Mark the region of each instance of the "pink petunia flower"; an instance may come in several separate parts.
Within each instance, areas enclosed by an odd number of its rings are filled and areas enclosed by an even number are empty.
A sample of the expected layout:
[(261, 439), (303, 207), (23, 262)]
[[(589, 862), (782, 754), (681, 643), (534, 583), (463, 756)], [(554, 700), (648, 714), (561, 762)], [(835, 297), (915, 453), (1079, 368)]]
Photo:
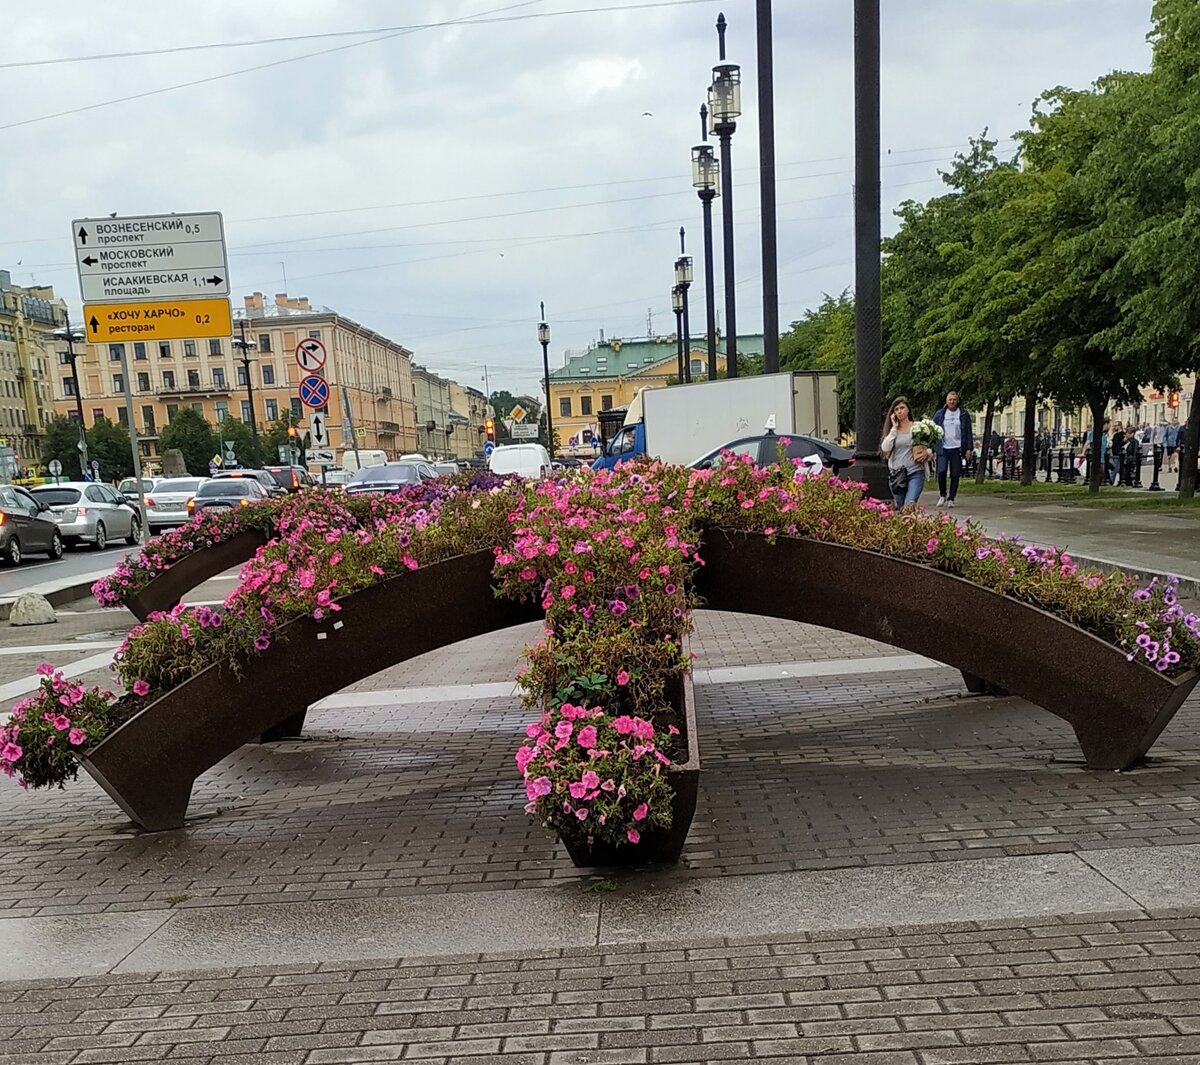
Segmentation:
[(135, 696), (140, 697), (144, 697), (150, 692), (150, 685), (145, 679), (139, 679), (134, 682), (132, 689)]
[(640, 842), (640, 832), (636, 829), (629, 829), (626, 834), (628, 842), (636, 844)]

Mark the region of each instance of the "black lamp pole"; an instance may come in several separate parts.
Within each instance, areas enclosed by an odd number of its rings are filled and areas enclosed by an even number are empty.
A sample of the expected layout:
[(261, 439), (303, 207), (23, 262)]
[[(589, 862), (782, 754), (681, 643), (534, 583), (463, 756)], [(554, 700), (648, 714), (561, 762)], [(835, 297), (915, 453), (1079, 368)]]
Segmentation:
[(539, 304), (541, 316), (537, 331), (538, 339), (542, 347), (546, 401), (547, 439), (547, 450), (552, 460), (555, 454), (553, 425), (551, 409), (552, 403), (550, 388), (550, 377), (548, 357), (548, 349), (550, 341), (550, 329), (545, 319), (544, 302)]
[(878, 498), (890, 498), (886, 468), (879, 459), (879, 434), (883, 408), (881, 377), (880, 189), (880, 0), (854, 0), (855, 184), (854, 206), (855, 224), (856, 470), (866, 483), (868, 493)]
[(672, 307), (676, 321), (677, 375), (677, 383), (681, 384), (685, 382), (685, 360), (682, 323), (683, 317), (683, 295), (681, 286), (677, 282), (672, 288)]
[(693, 278), (692, 257), (685, 255), (685, 228), (680, 226), (680, 248), (681, 254), (675, 265), (676, 284), (680, 291), (681, 301), (682, 346), (683, 356), (683, 382), (692, 383), (690, 348), (689, 291)]
[(710, 91), (710, 116), (713, 132), (719, 137), (721, 170), (725, 177), (722, 210), (724, 272), (727, 377), (737, 377), (736, 349), (737, 345), (734, 236), (731, 142), (740, 110), (740, 71), (737, 65), (726, 62), (725, 34), (727, 25), (724, 15), (719, 13), (716, 25), (719, 41), (719, 63), (713, 70), (714, 78)]
[(246, 320), (243, 316), (239, 321), (240, 339), (234, 340), (233, 344), (240, 349), (245, 378), (250, 418), (249, 422), (252, 435), (252, 441), (253, 461), (256, 468), (261, 467), (262, 460), (257, 429), (253, 395), (253, 390), (250, 366), (249, 350), (255, 345), (246, 338)]
[(75, 337), (70, 325), (69, 318), (64, 323), (62, 334), (67, 343), (68, 351), (68, 358), (70, 363), (74, 395), (80, 438), (77, 446), (80, 456), (81, 479), (86, 476), (86, 472), (88, 468), (88, 453), (80, 381), (77, 365), (77, 355), (73, 345)]
[(707, 371), (709, 381), (717, 378), (717, 344), (715, 310), (715, 292), (712, 209), (713, 200), (719, 195), (719, 182), (720, 174), (711, 145), (707, 143), (708, 131), (708, 108), (703, 103), (700, 108), (702, 143), (693, 148), (693, 184), (702, 203), (707, 345)]
[(764, 373), (773, 373), (779, 370), (779, 327), (774, 116), (773, 75), (772, 0), (757, 0), (757, 91), (759, 112), (760, 191), (764, 352)]

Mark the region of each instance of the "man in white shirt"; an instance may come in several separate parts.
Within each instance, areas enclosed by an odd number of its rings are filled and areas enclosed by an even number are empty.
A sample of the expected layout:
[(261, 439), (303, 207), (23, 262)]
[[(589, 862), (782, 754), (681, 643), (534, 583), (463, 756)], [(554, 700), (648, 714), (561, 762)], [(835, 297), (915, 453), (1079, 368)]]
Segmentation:
[(933, 420), (943, 429), (943, 436), (936, 448), (939, 494), (937, 506), (954, 506), (961, 475), (963, 455), (973, 448), (972, 423), (970, 414), (959, 405), (959, 398), (957, 392), (949, 392), (947, 396), (945, 405), (935, 413)]

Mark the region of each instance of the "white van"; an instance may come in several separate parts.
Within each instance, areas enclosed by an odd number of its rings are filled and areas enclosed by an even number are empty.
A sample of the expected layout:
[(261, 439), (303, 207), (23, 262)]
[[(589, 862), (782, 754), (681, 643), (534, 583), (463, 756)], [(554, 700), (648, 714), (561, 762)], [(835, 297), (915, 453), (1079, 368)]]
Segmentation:
[(361, 449), (356, 453), (352, 448), (342, 453), (341, 465), (343, 469), (352, 473), (357, 472), (360, 468), (367, 468), (384, 465), (388, 461), (386, 453), (383, 449)]
[(527, 479), (542, 479), (550, 476), (552, 464), (548, 451), (544, 446), (533, 442), (495, 447), (489, 459), (489, 469), (496, 474), (514, 474)]

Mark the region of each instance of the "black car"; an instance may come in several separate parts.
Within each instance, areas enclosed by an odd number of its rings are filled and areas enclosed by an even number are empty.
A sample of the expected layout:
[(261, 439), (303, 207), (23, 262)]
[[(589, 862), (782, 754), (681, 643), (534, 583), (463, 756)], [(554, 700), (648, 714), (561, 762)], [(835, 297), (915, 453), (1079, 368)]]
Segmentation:
[(723, 445), (691, 464), (691, 468), (706, 469), (718, 464), (722, 452), (729, 451), (738, 456), (749, 455), (755, 465), (771, 465), (778, 461), (779, 448), (782, 441), (788, 440), (785, 450), (788, 461), (800, 460), (804, 465), (817, 472), (821, 469), (830, 469), (837, 475), (854, 463), (853, 453), (845, 448), (807, 435), (766, 433), (758, 435), (740, 438)]
[(305, 487), (312, 487), (316, 482), (307, 469), (301, 466), (286, 465), (284, 466), (269, 466), (265, 467), (266, 472), (270, 474), (278, 486), (288, 492), (296, 492)]
[(279, 496), (287, 494), (288, 489), (282, 486), (271, 473), (264, 469), (241, 469), (237, 470), (219, 470), (212, 475), (214, 479), (252, 479), (257, 481), (270, 496)]
[(428, 463), (404, 462), (391, 462), (383, 465), (369, 467), (359, 470), (345, 485), (345, 492), (353, 494), (394, 492), (403, 488), (436, 478), (438, 473)]
[(56, 560), (63, 556), (64, 546), (62, 535), (48, 505), (38, 500), (19, 486), (0, 485), (0, 557), (6, 564), (18, 565), (26, 553), (43, 553)]
[(249, 477), (237, 478), (227, 477), (208, 480), (201, 485), (192, 499), (187, 502), (187, 509), (190, 516), (207, 509), (228, 509), (243, 506), (269, 498), (269, 493), (256, 478)]

